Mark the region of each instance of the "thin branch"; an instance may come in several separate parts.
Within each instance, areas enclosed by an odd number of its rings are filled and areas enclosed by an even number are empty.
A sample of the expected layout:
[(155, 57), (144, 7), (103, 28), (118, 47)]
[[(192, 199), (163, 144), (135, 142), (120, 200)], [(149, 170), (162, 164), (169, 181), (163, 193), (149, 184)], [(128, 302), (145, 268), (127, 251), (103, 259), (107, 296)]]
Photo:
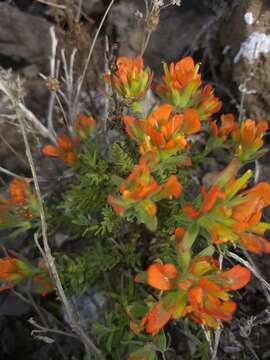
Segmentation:
[(84, 344), (86, 353), (90, 356), (92, 353), (96, 356), (101, 360), (105, 360), (102, 354), (92, 341), (86, 334), (77, 319), (72, 306), (69, 302), (62, 285), (55, 263), (55, 259), (52, 255), (48, 240), (47, 225), (43, 202), (36, 171), (26, 131), (25, 129), (24, 120), (21, 113), (17, 110), (17, 116), (19, 121), (24, 142), (26, 150), (26, 154), (31, 170), (34, 182), (40, 216), (42, 234), (44, 253), (42, 252), (45, 261), (49, 272), (54, 281), (57, 290), (60, 298), (65, 308), (69, 321), (74, 332), (76, 332), (83, 343)]
[(102, 19), (94, 37), (93, 41), (89, 50), (89, 52), (83, 71), (82, 76), (78, 85), (77, 95), (77, 99), (76, 100), (78, 101), (82, 87), (83, 84), (85, 79), (90, 61), (92, 57), (93, 51), (97, 41), (99, 35), (106, 19), (115, 1), (116, 0), (111, 0), (111, 1)]
[(1, 165), (0, 167), (0, 172), (5, 173), (5, 174), (16, 178), (22, 179), (26, 178), (25, 177), (18, 175), (11, 171), (2, 167)]
[(35, 0), (38, 2), (49, 6), (54, 7), (61, 9), (63, 9), (63, 10), (67, 8), (65, 7), (67, 6), (63, 5), (52, 3), (46, 0)]
[(83, 0), (78, 0), (78, 5), (76, 18), (76, 22), (78, 22), (79, 24), (82, 8), (82, 4)]
[[(56, 36), (54, 27), (52, 26), (50, 29), (51, 40), (52, 44), (52, 51), (50, 59), (50, 76), (53, 80), (58, 78), (58, 74), (59, 66), (57, 66), (56, 56), (58, 41)], [(47, 124), (48, 130), (52, 132), (56, 136), (53, 124), (53, 119), (55, 100), (55, 92), (51, 90), (49, 101), (49, 106), (47, 120)]]
[(213, 349), (212, 356), (211, 360), (215, 360), (217, 359), (217, 355), (218, 349), (219, 344), (222, 331), (222, 328), (219, 328), (215, 330), (215, 337)]

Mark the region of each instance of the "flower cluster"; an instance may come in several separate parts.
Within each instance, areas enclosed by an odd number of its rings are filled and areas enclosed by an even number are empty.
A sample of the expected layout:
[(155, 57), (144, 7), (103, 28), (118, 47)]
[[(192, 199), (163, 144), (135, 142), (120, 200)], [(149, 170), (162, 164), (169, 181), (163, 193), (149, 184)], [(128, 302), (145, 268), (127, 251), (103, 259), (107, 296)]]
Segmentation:
[[(146, 224), (150, 230), (155, 230), (157, 225), (156, 215), (157, 209), (155, 202), (165, 198), (177, 198), (180, 196), (181, 186), (175, 175), (168, 178), (164, 184), (159, 185), (153, 176), (157, 169), (163, 166), (169, 158), (174, 157), (180, 152), (188, 147), (188, 136), (195, 133), (199, 132), (201, 128), (200, 115), (196, 109), (186, 106), (181, 113), (173, 104), (166, 103), (161, 105), (148, 114), (145, 118), (139, 118), (137, 114), (133, 114), (124, 116), (123, 120), (127, 134), (138, 143), (141, 156), (139, 163), (125, 182), (119, 187), (120, 197), (109, 196), (108, 201), (119, 215), (123, 216), (127, 216), (127, 210), (132, 209), (139, 222)], [(141, 100), (149, 87), (151, 78), (149, 70), (143, 70), (143, 63), (142, 58), (137, 58), (127, 61), (120, 57), (119, 61), (121, 65), (114, 81), (117, 85), (115, 88), (121, 96), (128, 97), (131, 82), (126, 79), (135, 79), (142, 78), (148, 74), (147, 81), (143, 81), (143, 91), (140, 87)], [(186, 75), (185, 85), (187, 85), (193, 75), (188, 72)], [(122, 93), (125, 88), (125, 95)], [(186, 68), (184, 65), (182, 71)], [(199, 75), (194, 76), (199, 78)], [(135, 95), (133, 92), (133, 99)]]
[[(230, 321), (237, 306), (232, 300), (230, 292), (242, 288), (249, 282), (251, 274), (249, 270), (239, 265), (223, 271), (214, 254), (216, 245), (233, 243), (255, 253), (270, 252), (270, 243), (263, 237), (264, 233), (270, 226), (262, 221), (262, 209), (270, 204), (270, 185), (262, 182), (248, 189), (248, 182), (253, 175), (250, 169), (237, 178), (241, 165), (258, 157), (262, 149), (264, 136), (268, 126), (265, 121), (258, 122), (248, 119), (238, 123), (233, 114), (223, 114), (219, 122), (209, 118), (221, 109), (222, 104), (216, 97), (210, 84), (203, 86), (198, 64), (189, 56), (173, 64), (164, 64), (164, 75), (160, 83), (153, 88), (163, 101), (146, 115), (141, 109), (130, 106), (128, 113), (123, 116), (123, 125), (128, 136), (136, 142), (141, 157), (131, 174), (118, 188), (120, 195), (108, 196), (108, 201), (118, 215), (133, 219), (132, 216), (144, 224), (152, 231), (158, 227), (156, 202), (166, 198), (171, 199), (178, 199), (183, 192), (177, 177), (178, 172), (168, 174), (166, 164), (181, 165), (181, 158), (190, 156), (190, 165), (192, 161), (190, 136), (210, 127), (210, 134), (204, 155), (216, 147), (223, 147), (231, 150), (231, 162), (207, 190), (202, 186), (200, 195), (191, 203), (184, 200), (181, 204), (181, 212), (187, 220), (185, 229), (178, 227), (175, 232), (176, 248), (175, 262), (163, 263), (159, 261), (150, 265), (147, 271), (136, 276), (136, 282), (147, 284), (153, 288), (162, 292), (156, 301), (149, 297), (139, 311), (140, 315), (136, 317), (131, 305), (126, 311), (131, 319), (130, 326), (134, 333), (139, 334), (143, 329), (153, 336), (157, 335), (169, 320), (187, 317), (207, 327), (216, 328), (222, 326), (222, 321)], [(116, 72), (107, 74), (106, 77), (120, 97), (142, 101), (150, 85), (152, 75), (149, 69), (144, 70), (142, 59), (138, 58), (133, 59), (119, 58)], [(151, 348), (146, 346), (132, 353), (130, 359), (149, 359), (153, 354)], [(207, 247), (199, 254), (194, 254), (193, 245), (200, 236), (207, 242)], [(156, 174), (167, 174), (167, 181), (159, 185)]]
[(139, 56), (133, 59), (125, 57), (120, 57), (117, 59), (115, 69), (110, 70), (105, 76), (105, 81), (107, 81), (117, 92), (120, 95), (126, 100), (131, 101), (136, 101), (140, 100), (144, 98), (145, 94), (151, 83), (153, 74), (149, 68), (144, 69), (143, 58)]
[(134, 169), (125, 182), (120, 185), (119, 190), (121, 194), (121, 197), (108, 196), (108, 203), (113, 207), (117, 214), (121, 214), (128, 210), (132, 210), (139, 220), (147, 225), (149, 229), (154, 230), (156, 229), (157, 223), (156, 215), (157, 209), (155, 202), (167, 198), (179, 198), (181, 191), (181, 186), (175, 175), (170, 176), (168, 180), (163, 184), (159, 185), (152, 175), (149, 167), (147, 164), (147, 157), (142, 157), (139, 164)]
[(87, 139), (92, 133), (95, 130), (96, 124), (95, 120), (91, 117), (79, 113), (75, 124), (75, 128), (76, 136), (72, 136), (62, 133), (57, 137), (55, 146), (50, 144), (43, 147), (42, 151), (44, 155), (58, 158), (67, 164), (73, 164), (77, 162), (78, 158), (77, 154), (78, 148), (81, 139)]
[(197, 110), (201, 120), (206, 120), (213, 114), (221, 110), (222, 104), (214, 95), (213, 89), (211, 85), (207, 85), (202, 88), (202, 84), (201, 77), (199, 73), (199, 64), (195, 64), (193, 59), (190, 57), (186, 57), (175, 64), (171, 63), (169, 68), (165, 62), (164, 67), (164, 74), (162, 83), (157, 86), (157, 92), (164, 101), (173, 105), (179, 111), (183, 111), (183, 109), (192, 107)]
[(262, 209), (270, 204), (270, 185), (264, 182), (259, 183), (252, 188), (246, 189), (247, 183), (253, 173), (249, 170), (237, 179), (235, 178), (239, 162), (235, 160), (221, 173), (208, 192), (203, 187), (202, 189), (199, 201), (201, 204), (199, 209), (188, 203), (184, 204), (183, 211), (192, 219), (198, 219), (198, 223), (209, 232), (212, 241), (216, 244), (221, 244), (231, 242), (238, 244), (250, 251), (256, 253), (265, 252), (270, 253), (270, 243), (263, 238), (264, 232), (270, 228), (269, 224), (262, 222)]
[[(232, 319), (232, 314), (236, 309), (236, 304), (230, 300), (229, 290), (237, 290), (245, 286), (248, 282), (250, 278), (250, 271), (238, 265), (235, 266), (229, 270), (222, 272), (217, 261), (213, 257), (207, 256), (196, 258), (191, 261), (188, 270), (182, 274), (173, 263), (164, 264), (156, 263), (150, 265), (144, 277), (147, 284), (158, 290), (165, 292), (165, 295), (158, 302), (153, 305), (140, 322), (141, 327), (146, 326), (146, 331), (154, 336), (171, 319), (178, 319), (184, 316), (188, 316), (195, 321), (209, 327), (218, 328), (221, 321), (228, 321)], [(137, 281), (141, 282), (142, 275), (137, 275)]]
[(215, 142), (217, 145), (220, 144), (228, 143), (228, 147), (232, 147), (234, 153), (237, 158), (242, 162), (250, 161), (264, 153), (264, 151), (259, 151), (263, 146), (263, 138), (268, 128), (268, 124), (266, 121), (262, 120), (256, 123), (256, 121), (251, 119), (247, 119), (241, 122), (241, 124), (237, 123), (235, 118), (233, 114), (226, 114), (221, 116), (220, 126), (218, 126), (216, 121), (210, 121), (211, 133), (210, 142)]
[(25, 178), (16, 178), (11, 181), (9, 188), (9, 196), (2, 196), (0, 199), (0, 227), (11, 227), (20, 225), (25, 226), (34, 219), (37, 213), (36, 203), (36, 199), (35, 195), (31, 192), (29, 180)]
[(135, 140), (139, 145), (141, 154), (143, 155), (150, 151), (157, 153), (158, 157), (161, 159), (166, 159), (180, 151), (188, 146), (187, 136), (188, 136), (201, 130), (201, 125), (198, 113), (193, 108), (186, 108), (182, 114), (178, 113), (174, 113), (174, 109), (172, 105), (166, 104), (162, 104), (157, 109), (150, 113), (146, 119), (138, 119), (133, 116), (125, 116), (124, 119), (126, 130), (130, 137)]
[[(106, 234), (121, 236), (121, 221), (115, 221), (116, 215), (130, 222), (146, 225), (147, 231), (140, 225), (133, 252), (128, 260), (138, 267), (146, 264), (146, 271), (142, 271), (135, 277), (134, 294), (126, 302), (126, 312), (132, 333), (129, 337), (138, 336), (140, 341), (131, 341), (129, 360), (157, 360), (155, 352), (163, 350), (158, 349), (159, 337), (165, 334), (163, 327), (170, 321), (186, 318), (206, 328), (221, 328), (224, 321), (230, 321), (237, 307), (232, 291), (240, 290), (250, 281), (251, 271), (238, 264), (226, 268), (227, 261), (221, 262), (216, 260), (233, 254), (229, 250), (231, 245), (256, 253), (270, 253), (270, 244), (265, 237), (270, 225), (263, 221), (263, 209), (270, 204), (270, 185), (262, 181), (250, 186), (253, 174), (251, 170), (244, 171), (242, 166), (259, 158), (263, 153), (263, 139), (268, 127), (267, 122), (248, 119), (238, 122), (233, 114), (214, 115), (223, 107), (221, 101), (217, 98), (211, 85), (203, 83), (199, 66), (190, 56), (170, 65), (164, 64), (164, 75), (158, 83), (152, 83), (153, 75), (151, 69), (145, 68), (141, 55), (134, 58), (119, 57), (103, 78), (111, 87), (107, 95), (111, 95), (115, 112), (111, 110), (107, 126), (117, 134), (112, 144), (97, 137), (91, 142), (96, 125), (94, 118), (80, 114), (75, 123), (57, 137), (55, 144), (46, 145), (43, 149), (43, 154), (57, 158), (72, 166), (69, 173), (76, 172), (76, 191), (71, 190), (63, 202), (70, 215), (70, 204), (75, 204), (71, 217), (73, 225), (87, 226), (85, 233), (92, 232), (101, 236), (105, 244)], [(25, 279), (31, 279), (35, 291), (43, 295), (53, 290), (45, 265), (41, 262), (37, 268), (20, 259), (8, 257), (0, 260), (0, 280), (3, 284), (1, 290), (14, 287)], [(6, 210), (11, 208), (25, 220), (34, 214), (34, 198), (26, 180), (14, 180), (10, 187), (10, 198), (0, 200), (0, 220), (6, 214)], [(227, 166), (206, 187), (202, 186), (195, 195), (189, 193), (189, 181), (194, 175), (198, 178), (197, 165), (207, 157), (215, 156), (215, 148), (225, 148)], [(160, 99), (149, 109), (146, 93), (153, 90)], [(148, 258), (135, 251), (145, 246), (151, 253)], [(137, 228), (134, 224), (125, 228), (127, 234)], [(74, 220), (77, 209), (87, 209)], [(89, 187), (94, 189), (95, 195), (91, 198)], [(87, 204), (97, 202), (92, 210)], [(149, 245), (143, 243), (153, 236)], [(102, 197), (95, 196), (102, 189)], [(143, 291), (138, 283), (146, 285)], [(146, 289), (150, 293), (143, 299)], [(130, 265), (123, 258), (123, 265)], [(102, 229), (98, 225), (101, 221)], [(198, 179), (199, 184), (204, 182)]]
[(13, 288), (17, 285), (24, 280), (28, 279), (32, 279), (33, 283), (33, 289), (36, 293), (44, 296), (51, 292), (54, 288), (49, 276), (45, 267), (41, 265), (42, 263), (36, 268), (31, 265), (25, 260), (12, 257), (6, 257), (0, 259), (0, 292), (9, 289)]

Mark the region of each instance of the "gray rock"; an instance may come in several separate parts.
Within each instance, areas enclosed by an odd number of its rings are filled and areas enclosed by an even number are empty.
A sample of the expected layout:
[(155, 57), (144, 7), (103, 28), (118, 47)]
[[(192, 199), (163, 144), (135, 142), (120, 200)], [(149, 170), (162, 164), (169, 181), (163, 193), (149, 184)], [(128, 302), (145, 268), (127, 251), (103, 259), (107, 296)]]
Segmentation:
[(221, 66), (222, 75), (222, 79), (230, 88), (232, 80), (238, 89), (239, 98), (244, 93), (245, 98), (244, 107), (245, 115), (259, 120), (264, 119), (270, 120), (270, 91), (270, 38), (269, 33), (270, 17), (269, 0), (248, 0), (244, 1), (234, 0), (234, 4), (231, 8), (231, 14), (228, 12), (224, 14), (224, 20), (219, 30), (219, 44), (223, 53), (223, 62)]
[(0, 55), (6, 57), (12, 61), (17, 62), (22, 62), (39, 65), (42, 72), (47, 65), (51, 47), (50, 28), (51, 24), (42, 17), (30, 15), (8, 4), (2, 3), (0, 5), (0, 16), (1, 20), (0, 25)]

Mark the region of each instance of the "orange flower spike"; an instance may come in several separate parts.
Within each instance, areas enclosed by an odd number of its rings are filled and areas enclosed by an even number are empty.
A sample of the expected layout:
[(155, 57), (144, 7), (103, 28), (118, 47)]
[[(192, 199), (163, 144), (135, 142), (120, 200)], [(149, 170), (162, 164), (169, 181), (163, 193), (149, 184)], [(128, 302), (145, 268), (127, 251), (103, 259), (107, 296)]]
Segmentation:
[(183, 114), (173, 114), (173, 106), (168, 104), (163, 104), (156, 109), (156, 110), (152, 112), (144, 122), (145, 124), (145, 131), (149, 138), (149, 140), (145, 139), (142, 149), (144, 153), (150, 149), (148, 148), (157, 148), (162, 153), (171, 152), (171, 150), (174, 152), (183, 149), (187, 146), (187, 141), (185, 137), (197, 132), (201, 130), (201, 126), (198, 113), (192, 109), (185, 109)]
[(201, 77), (198, 73), (198, 69), (199, 69), (198, 65), (195, 65), (193, 58), (189, 56), (182, 59), (179, 62), (175, 63), (177, 64), (171, 63), (168, 71), (166, 63), (164, 69), (165, 70), (165, 74), (164, 81), (167, 85), (171, 85), (173, 88), (177, 89), (181, 89), (188, 85), (192, 80), (197, 80), (200, 84), (201, 82)]
[(221, 110), (222, 106), (222, 102), (218, 100), (218, 98), (214, 96), (214, 91), (211, 85), (206, 85), (203, 90), (202, 92), (200, 101), (196, 109), (198, 111), (201, 120), (205, 120), (215, 113), (219, 112)]
[(183, 87), (187, 85), (191, 80), (196, 79), (200, 81), (201, 81), (201, 77), (198, 73), (198, 66), (196, 66), (194, 61), (192, 57), (189, 56), (184, 58), (175, 64), (175, 68), (173, 70), (173, 64), (171, 64), (171, 74), (173, 81), (175, 78), (176, 85)]
[(150, 265), (147, 272), (147, 281), (149, 285), (159, 290), (163, 290), (164, 291), (173, 289), (175, 285), (174, 284), (174, 280), (178, 275), (176, 268), (173, 264), (165, 264), (163, 265), (159, 263), (155, 263), (151, 265)]
[(213, 137), (219, 137), (224, 141), (226, 141), (228, 137), (231, 133), (239, 128), (239, 124), (235, 121), (235, 116), (232, 114), (225, 114), (221, 116), (221, 123), (220, 127), (218, 127), (215, 121), (211, 121), (210, 124), (211, 129), (211, 133)]
[(29, 181), (26, 179), (19, 179), (15, 178), (17, 179), (13, 179), (9, 187), (9, 189), (11, 196), (12, 200), (11, 201), (12, 205), (25, 205), (29, 200), (29, 196), (30, 192), (29, 187)]
[(17, 260), (14, 258), (6, 257), (0, 259), (0, 279), (3, 280), (10, 280), (11, 275), (17, 271)]
[(75, 129), (81, 139), (85, 139), (90, 136), (95, 129), (96, 127), (96, 122), (92, 117), (84, 115), (85, 114), (79, 114), (76, 120), (75, 125)]
[(226, 139), (231, 132), (239, 128), (239, 124), (236, 122), (235, 117), (233, 114), (225, 114), (221, 116), (221, 126), (219, 129), (219, 133), (222, 138)]
[(239, 265), (235, 265), (234, 267), (229, 270), (224, 272), (220, 275), (220, 279), (222, 280), (223, 288), (225, 290), (237, 290), (243, 288), (250, 280), (251, 274), (250, 270), (247, 269)]
[(114, 72), (110, 72), (105, 75), (105, 81), (109, 82), (123, 98), (131, 100), (139, 100), (143, 98), (151, 83), (153, 75), (149, 68), (144, 69), (143, 58), (139, 56), (133, 59), (130, 59), (126, 57), (119, 57), (116, 62), (117, 68)]
[(186, 57), (181, 60), (175, 64), (171, 63), (169, 68), (167, 64), (164, 64), (164, 74), (162, 83), (157, 86), (156, 89), (157, 93), (167, 102), (171, 103), (175, 106), (182, 110), (187, 107), (189, 102), (193, 95), (200, 86), (201, 84), (201, 76), (198, 74), (199, 66), (197, 63), (195, 66), (194, 60), (190, 57)]
[(47, 156), (58, 157), (58, 158), (66, 163), (71, 164), (76, 162), (77, 158), (74, 152), (74, 144), (71, 139), (70, 137), (65, 134), (62, 134), (58, 136), (57, 140), (57, 144), (56, 146), (50, 145), (45, 146), (42, 150), (43, 154)]
[(236, 129), (233, 133), (233, 138), (236, 144), (236, 153), (239, 158), (243, 160), (248, 160), (253, 158), (256, 153), (263, 145), (263, 137), (265, 133), (268, 128), (268, 123), (265, 121), (261, 121), (256, 124), (256, 120), (248, 119), (243, 121), (241, 125), (240, 129)]
[(110, 195), (109, 195), (107, 199), (108, 204), (113, 208), (117, 215), (121, 215), (124, 211), (126, 209), (122, 206), (121, 205), (119, 200)]
[[(150, 176), (150, 172), (148, 168), (146, 166), (144, 167), (138, 165), (138, 169), (135, 168), (134, 173), (131, 174), (128, 178), (127, 182), (131, 184), (127, 188), (127, 185), (120, 186), (120, 192), (122, 192), (123, 196), (124, 199), (141, 200), (145, 199), (153, 192), (158, 188), (158, 184), (152, 176)], [(140, 173), (137, 178), (134, 178), (134, 177), (139, 169)]]
[(86, 129), (90, 127), (92, 127), (96, 125), (96, 122), (92, 117), (84, 115), (85, 114), (79, 114), (76, 121), (75, 128), (79, 130), (80, 129)]
[(24, 278), (30, 275), (32, 271), (32, 270), (28, 263), (16, 258), (6, 257), (0, 259), (0, 281), (11, 283), (11, 285), (9, 284), (4, 284), (9, 286), (3, 286), (2, 289), (3, 290), (10, 288), (14, 286)]

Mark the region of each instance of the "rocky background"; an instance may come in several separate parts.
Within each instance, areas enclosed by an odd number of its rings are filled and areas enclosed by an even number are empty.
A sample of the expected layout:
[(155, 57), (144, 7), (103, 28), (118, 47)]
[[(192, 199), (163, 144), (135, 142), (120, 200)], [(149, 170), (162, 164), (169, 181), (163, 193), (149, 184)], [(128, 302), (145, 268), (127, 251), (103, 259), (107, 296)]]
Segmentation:
[[(232, 111), (252, 118), (270, 120), (270, 0), (182, 0), (182, 7), (171, 7), (161, 13), (160, 21), (156, 30), (151, 37), (145, 56), (145, 62), (154, 70), (156, 79), (161, 76), (162, 61), (171, 62), (189, 54), (202, 64), (203, 78), (215, 86), (217, 94), (225, 102), (224, 111)], [(39, 73), (49, 75), (49, 59), (51, 52), (50, 28), (54, 26), (60, 45), (68, 54), (75, 46), (78, 50), (76, 68), (80, 71), (85, 61), (92, 39), (109, 2), (105, 0), (84, 0), (80, 20), (76, 19), (77, 9), (77, 0), (50, 0), (47, 5), (45, 0), (1, 0), (0, 5), (0, 67), (13, 70), (13, 77), (20, 75), (24, 82), (26, 104), (41, 120), (45, 121), (49, 97), (49, 92)], [(95, 98), (104, 92), (102, 77), (104, 70), (105, 44), (118, 44), (119, 54), (131, 56), (137, 54), (141, 44), (143, 27), (139, 13), (144, 11), (143, 0), (119, 0), (112, 9), (96, 46), (91, 65), (88, 71), (84, 94), (91, 112), (98, 117), (100, 113)], [(27, 324), (30, 308), (13, 295), (0, 295), (0, 360), (13, 360), (25, 359), (54, 359), (49, 346), (41, 345), (30, 337), (30, 328)], [(28, 170), (24, 157), (24, 148), (21, 137), (16, 128), (10, 122), (13, 114), (5, 97), (0, 97), (0, 166), (19, 174), (27, 174)], [(254, 346), (244, 339), (242, 344), (237, 340), (238, 330), (234, 336), (232, 332), (224, 337), (222, 345), (225, 351), (220, 359), (243, 359), (237, 356), (243, 346)], [(256, 353), (245, 359), (270, 359), (269, 345), (265, 339), (269, 339), (269, 313), (263, 313), (261, 321), (264, 325), (254, 336), (260, 335), (261, 339), (256, 346), (260, 347), (260, 358)], [(249, 295), (242, 305), (243, 312), (250, 306), (258, 312), (266, 307), (267, 303), (257, 296), (259, 285), (253, 284), (249, 289)], [(259, 180), (270, 181), (269, 154), (259, 162)], [(263, 256), (256, 260), (266, 279), (270, 280), (270, 268)], [(74, 353), (73, 342), (66, 341), (67, 353)], [(207, 174), (208, 179), (216, 170), (210, 167)], [(179, 345), (179, 352), (185, 352), (185, 347)], [(175, 341), (181, 340), (176, 333)], [(270, 221), (270, 213), (265, 215)], [(181, 359), (180, 355), (171, 359)]]

